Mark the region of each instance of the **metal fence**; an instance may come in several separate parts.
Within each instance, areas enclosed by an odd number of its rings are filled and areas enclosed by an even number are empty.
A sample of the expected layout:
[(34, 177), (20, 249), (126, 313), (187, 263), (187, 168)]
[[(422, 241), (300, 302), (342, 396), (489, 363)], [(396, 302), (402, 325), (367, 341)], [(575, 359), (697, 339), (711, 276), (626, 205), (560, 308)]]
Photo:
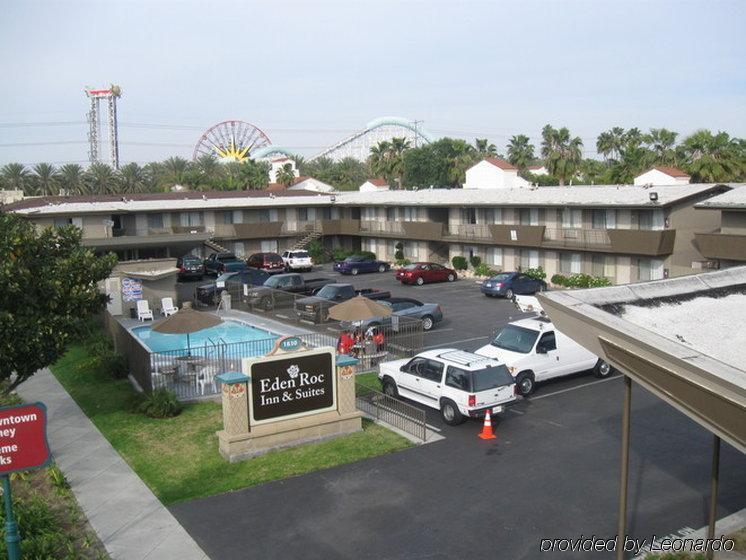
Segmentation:
[(357, 408), (372, 418), (380, 421), (412, 435), (425, 443), (427, 436), (426, 414), (424, 410), (400, 400), (375, 390), (365, 385), (356, 384), (356, 388), (361, 392), (356, 398), (356, 404)]

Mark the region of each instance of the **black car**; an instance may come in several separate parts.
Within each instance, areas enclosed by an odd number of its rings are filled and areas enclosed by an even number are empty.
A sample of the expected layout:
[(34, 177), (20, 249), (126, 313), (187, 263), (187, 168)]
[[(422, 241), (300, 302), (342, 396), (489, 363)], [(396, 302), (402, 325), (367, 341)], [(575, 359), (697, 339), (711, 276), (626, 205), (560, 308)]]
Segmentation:
[(247, 269), (242, 271), (226, 273), (217, 277), (215, 281), (196, 287), (196, 298), (199, 304), (208, 306), (217, 305), (220, 297), (220, 292), (225, 289), (230, 292), (232, 288), (246, 285), (250, 287), (263, 285), (264, 283), (271, 275), (264, 271), (256, 269)]
[(177, 263), (176, 265), (179, 270), (178, 276), (178, 280), (184, 280), (190, 278), (202, 279), (204, 275), (204, 269), (202, 261), (200, 258), (193, 255), (186, 255), (177, 259)]

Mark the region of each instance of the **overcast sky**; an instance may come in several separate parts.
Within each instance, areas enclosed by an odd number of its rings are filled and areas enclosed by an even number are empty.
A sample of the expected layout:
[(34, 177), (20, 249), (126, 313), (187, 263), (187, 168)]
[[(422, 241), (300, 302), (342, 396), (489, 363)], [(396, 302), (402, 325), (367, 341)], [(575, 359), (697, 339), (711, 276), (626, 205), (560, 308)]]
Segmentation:
[(0, 31), (0, 162), (86, 162), (85, 85), (119, 84), (124, 92), (119, 104), (121, 160), (146, 162), (174, 155), (189, 157), (202, 129), (225, 119), (243, 119), (263, 128), (274, 142), (310, 156), (381, 115), (396, 115), (419, 119), (432, 136), (487, 137), (502, 149), (510, 136), (521, 132), (536, 138), (545, 123), (566, 127), (583, 138), (587, 155), (595, 154), (595, 135), (612, 126), (665, 127), (685, 133), (704, 127), (746, 137), (746, 2), (519, 1), (333, 2), (179, 2), (100, 0), (93, 2), (4, 0)]

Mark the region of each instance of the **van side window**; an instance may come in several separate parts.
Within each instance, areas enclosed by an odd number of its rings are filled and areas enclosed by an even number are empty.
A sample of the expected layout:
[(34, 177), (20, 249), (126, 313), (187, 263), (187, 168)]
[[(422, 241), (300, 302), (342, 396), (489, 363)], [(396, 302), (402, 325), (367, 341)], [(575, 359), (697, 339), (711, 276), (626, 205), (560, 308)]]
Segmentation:
[(556, 345), (555, 333), (552, 331), (543, 334), (540, 339), (537, 345), (537, 348), (543, 347), (547, 351), (556, 350), (557, 346)]
[(422, 371), (421, 376), (431, 381), (440, 382), (442, 378), (443, 368), (444, 367), (442, 363), (438, 361), (434, 360), (427, 360), (425, 365)]
[(470, 391), (469, 375), (466, 371), (450, 366), (446, 370), (445, 384), (450, 387), (465, 391)]

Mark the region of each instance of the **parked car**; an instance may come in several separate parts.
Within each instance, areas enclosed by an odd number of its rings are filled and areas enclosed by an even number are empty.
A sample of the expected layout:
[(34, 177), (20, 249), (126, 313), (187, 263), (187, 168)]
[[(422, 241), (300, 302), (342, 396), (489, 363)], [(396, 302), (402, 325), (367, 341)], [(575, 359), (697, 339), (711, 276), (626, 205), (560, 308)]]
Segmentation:
[(499, 331), (490, 343), (476, 350), (477, 354), (499, 360), (506, 365), (516, 381), (519, 393), (524, 396), (531, 394), (535, 387), (535, 383), (584, 371), (591, 370), (599, 378), (609, 377), (614, 371), (613, 367), (555, 328), (548, 317), (541, 315), (509, 323)]
[(357, 275), (358, 273), (375, 272), (387, 272), (390, 268), (390, 264), (384, 261), (378, 260), (369, 255), (354, 255), (348, 257), (342, 261), (335, 262), (333, 266), (334, 270), (342, 274), (346, 274)]
[(515, 272), (503, 272), (491, 277), (483, 282), (481, 286), (482, 293), (489, 297), (503, 297), (510, 299), (517, 294), (527, 295), (546, 290), (547, 284), (543, 280), (532, 278), (523, 273)]
[(394, 320), (392, 317), (407, 317), (422, 320), (423, 330), (428, 331), (443, 319), (443, 312), (442, 307), (438, 304), (421, 302), (415, 299), (407, 298), (391, 298), (378, 300), (378, 302), (391, 308), (392, 310), (392, 315), (385, 317), (376, 317), (354, 324), (366, 330), (370, 327), (375, 327), (383, 325), (391, 325)]
[(204, 270), (205, 274), (213, 274), (216, 276), (228, 272), (238, 272), (247, 268), (246, 262), (238, 258), (235, 254), (227, 252), (212, 253), (204, 262)]
[(326, 285), (333, 281), (323, 277), (306, 279), (299, 273), (284, 273), (271, 276), (261, 285), (250, 289), (246, 295), (246, 301), (250, 304), (266, 310), (270, 310), (276, 307), (278, 303), (288, 303), (292, 301), (294, 294), (312, 295)]
[(180, 270), (179, 271), (177, 276), (178, 280), (184, 280), (190, 278), (202, 279), (204, 275), (204, 269), (202, 261), (199, 257), (192, 255), (186, 255), (177, 259), (176, 267)]
[(395, 278), (403, 284), (411, 284), (422, 285), (426, 283), (447, 281), (452, 282), (458, 278), (456, 271), (436, 263), (422, 262), (417, 262), (403, 267), (397, 270)]
[(232, 292), (234, 287), (262, 285), (271, 275), (261, 270), (247, 268), (238, 272), (231, 272), (219, 275), (215, 281), (197, 287), (195, 291), (195, 296), (198, 303), (204, 305), (218, 305), (221, 290), (226, 289)]
[(285, 271), (285, 264), (282, 258), (279, 254), (272, 252), (262, 252), (253, 254), (247, 259), (248, 267), (253, 268), (260, 269), (270, 273), (280, 273)]
[(295, 312), (299, 319), (304, 319), (313, 321), (319, 323), (325, 322), (328, 318), (328, 312), (330, 307), (348, 300), (358, 295), (363, 295), (367, 298), (377, 300), (391, 297), (390, 293), (386, 291), (381, 291), (374, 289), (367, 289), (355, 290), (351, 284), (332, 283), (326, 285), (317, 292), (314, 296), (298, 299), (295, 303)]
[(313, 263), (310, 254), (304, 250), (289, 250), (282, 253), (281, 257), (287, 271), (312, 271)]
[(404, 397), (440, 411), (443, 421), (450, 425), (460, 424), (466, 418), (483, 417), (488, 409), (493, 414), (504, 412), (505, 407), (516, 402), (515, 383), (506, 366), (497, 360), (461, 350), (447, 348), (425, 351), (412, 358), (380, 363), (378, 376), (382, 383), (383, 392), (392, 397)]

